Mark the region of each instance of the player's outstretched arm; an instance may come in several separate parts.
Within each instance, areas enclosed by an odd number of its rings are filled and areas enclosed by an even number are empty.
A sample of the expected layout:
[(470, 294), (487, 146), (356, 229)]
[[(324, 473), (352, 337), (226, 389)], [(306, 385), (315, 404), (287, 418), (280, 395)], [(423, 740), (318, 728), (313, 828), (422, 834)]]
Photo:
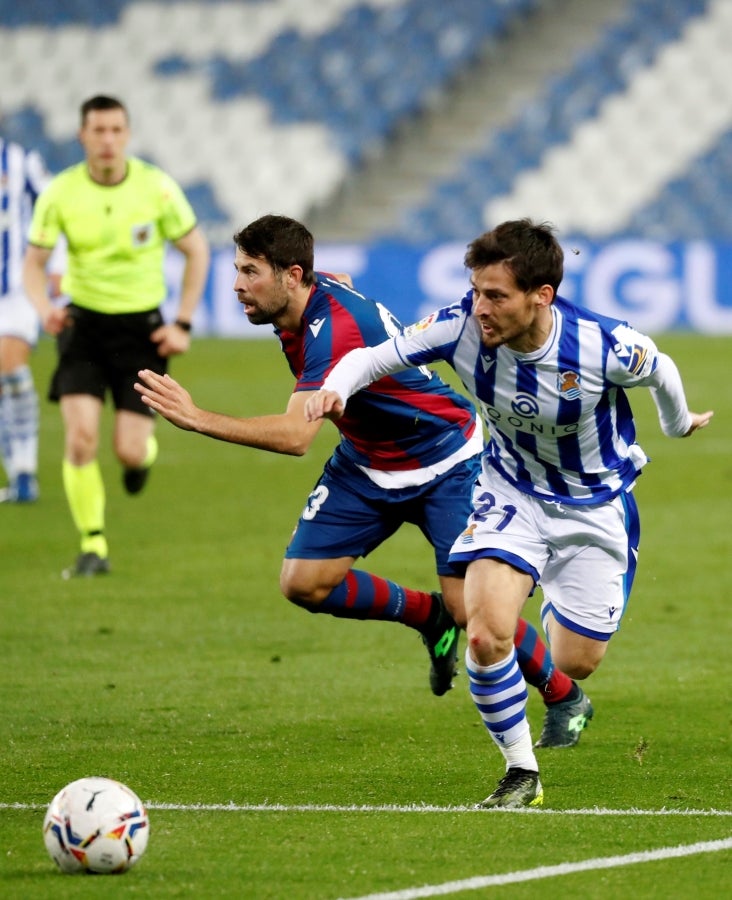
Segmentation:
[(189, 393), (181, 385), (168, 375), (161, 375), (150, 370), (142, 370), (137, 373), (141, 381), (135, 383), (134, 387), (140, 395), (143, 403), (157, 412), (173, 424), (182, 429), (195, 431), (199, 430), (199, 417), (202, 412), (194, 403)]
[(336, 421), (343, 416), (345, 409), (345, 405), (341, 397), (337, 392), (328, 390), (320, 390), (309, 395), (305, 404), (304, 412), (307, 421), (312, 422), (326, 418)]
[(202, 409), (195, 404), (187, 391), (167, 374), (163, 376), (149, 370), (141, 370), (138, 374), (140, 381), (135, 384), (135, 388), (141, 396), (143, 402), (179, 428), (197, 432), (215, 439), (250, 447), (288, 455), (301, 456), (306, 453), (324, 421), (307, 422), (303, 412), (309, 392), (295, 392), (291, 395), (285, 413), (251, 417), (237, 417)]

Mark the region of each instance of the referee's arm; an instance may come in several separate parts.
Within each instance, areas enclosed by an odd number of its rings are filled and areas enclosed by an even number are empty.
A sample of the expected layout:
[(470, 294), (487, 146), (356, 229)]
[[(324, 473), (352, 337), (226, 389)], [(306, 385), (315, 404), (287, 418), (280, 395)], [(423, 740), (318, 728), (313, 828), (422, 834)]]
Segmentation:
[(67, 315), (66, 310), (62, 307), (57, 307), (52, 304), (48, 295), (48, 283), (47, 264), (53, 250), (29, 243), (26, 250), (23, 263), (23, 282), (26, 295), (38, 313), (43, 329), (52, 335), (56, 335), (65, 327)]

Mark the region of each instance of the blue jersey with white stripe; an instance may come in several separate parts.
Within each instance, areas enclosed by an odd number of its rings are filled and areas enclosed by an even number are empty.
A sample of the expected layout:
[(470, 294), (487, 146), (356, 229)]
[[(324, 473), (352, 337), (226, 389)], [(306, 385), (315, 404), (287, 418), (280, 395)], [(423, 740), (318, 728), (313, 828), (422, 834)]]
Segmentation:
[(458, 304), (442, 309), (409, 327), (393, 343), (402, 361), (414, 366), (445, 359), (456, 370), (471, 395), (477, 400), (490, 435), (483, 462), (523, 492), (570, 504), (600, 503), (631, 487), (647, 458), (635, 439), (635, 427), (625, 389), (642, 383), (655, 369), (659, 355), (653, 340), (620, 321), (604, 317), (557, 297), (552, 305), (553, 325), (549, 338), (540, 349), (523, 355), (503, 346), (488, 348), (481, 343), (479, 324), (472, 314), (472, 291)]
[(33, 205), (38, 195), (50, 178), (41, 157), (36, 151), (28, 151), (17, 143), (7, 142), (0, 138), (0, 296), (17, 292), (22, 289), (22, 264)]
[[(381, 379), (360, 391), (349, 400), (344, 416), (336, 423), (342, 438), (337, 452), (354, 464), (384, 471), (408, 471), (434, 465), (461, 449), (479, 426), (475, 410), (470, 401), (444, 383), (436, 373), (421, 368), (408, 370)], [(296, 333), (277, 330), (284, 352), (297, 382), (295, 391), (317, 391), (336, 363), (351, 349), (378, 344), (399, 333), (401, 326), (386, 308), (327, 276), (318, 274), (303, 316), (302, 328)]]

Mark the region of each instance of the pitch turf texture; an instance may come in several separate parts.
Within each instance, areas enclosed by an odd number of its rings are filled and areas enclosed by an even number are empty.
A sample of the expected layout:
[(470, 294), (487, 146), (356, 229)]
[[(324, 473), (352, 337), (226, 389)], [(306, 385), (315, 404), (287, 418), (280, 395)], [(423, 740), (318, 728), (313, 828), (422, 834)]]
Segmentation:
[[(107, 577), (64, 582), (59, 574), (78, 551), (60, 482), (61, 426), (57, 408), (42, 402), (41, 501), (33, 507), (0, 506), (0, 630), (2, 721), (0, 768), (0, 895), (7, 898), (114, 897), (350, 898), (367, 896), (626, 897), (720, 897), (732, 883), (732, 785), (730, 777), (729, 561), (732, 496), (730, 340), (673, 335), (659, 341), (680, 363), (692, 409), (717, 411), (707, 432), (676, 442), (661, 436), (648, 392), (634, 392), (641, 441), (653, 460), (637, 486), (643, 526), (639, 568), (630, 608), (600, 670), (586, 684), (597, 714), (576, 749), (540, 752), (546, 802), (542, 812), (476, 812), (470, 807), (491, 792), (503, 766), (469, 699), (464, 673), (443, 699), (429, 694), (426, 654), (416, 633), (395, 624), (351, 622), (307, 614), (279, 597), (278, 575), (284, 544), (336, 435), (328, 423), (306, 458), (294, 459), (218, 443), (159, 423), (160, 458), (142, 496), (124, 496), (106, 421), (102, 453), (113, 573)], [(43, 847), (41, 825), (46, 805), (64, 783), (96, 773), (127, 782), (150, 807), (151, 837), (146, 855), (132, 872), (120, 877), (67, 877), (56, 872)], [(172, 369), (200, 404), (238, 415), (284, 411), (292, 383), (275, 342), (199, 341)], [(406, 528), (367, 561), (372, 570), (428, 591), (436, 587), (430, 550), (416, 529)], [(33, 359), (38, 384), (45, 389), (54, 349), (45, 339)], [(544, 709), (534, 692), (528, 704), (533, 733), (538, 737)], [(527, 613), (536, 624), (538, 601), (532, 600)]]

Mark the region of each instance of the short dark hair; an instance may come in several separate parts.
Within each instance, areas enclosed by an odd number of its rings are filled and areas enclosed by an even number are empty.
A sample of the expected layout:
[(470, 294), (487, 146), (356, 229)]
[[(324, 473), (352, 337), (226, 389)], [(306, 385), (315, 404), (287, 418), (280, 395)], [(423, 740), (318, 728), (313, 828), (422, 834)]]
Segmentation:
[(266, 260), (275, 272), (284, 271), (294, 265), (300, 266), (303, 271), (302, 283), (309, 286), (315, 282), (314, 269), (314, 238), (308, 229), (299, 222), (288, 217), (277, 215), (264, 215), (246, 226), (234, 235), (234, 242), (241, 251), (253, 258)]
[(563, 277), (563, 251), (555, 236), (553, 227), (548, 223), (536, 224), (531, 219), (525, 218), (503, 223), (473, 240), (468, 246), (464, 261), (466, 268), (473, 270), (502, 262), (513, 274), (517, 287), (525, 293), (548, 283), (556, 292)]
[(88, 113), (92, 111), (121, 109), (129, 122), (129, 115), (126, 107), (121, 101), (113, 97), (105, 95), (96, 95), (83, 102), (80, 108), (81, 125), (84, 126)]

